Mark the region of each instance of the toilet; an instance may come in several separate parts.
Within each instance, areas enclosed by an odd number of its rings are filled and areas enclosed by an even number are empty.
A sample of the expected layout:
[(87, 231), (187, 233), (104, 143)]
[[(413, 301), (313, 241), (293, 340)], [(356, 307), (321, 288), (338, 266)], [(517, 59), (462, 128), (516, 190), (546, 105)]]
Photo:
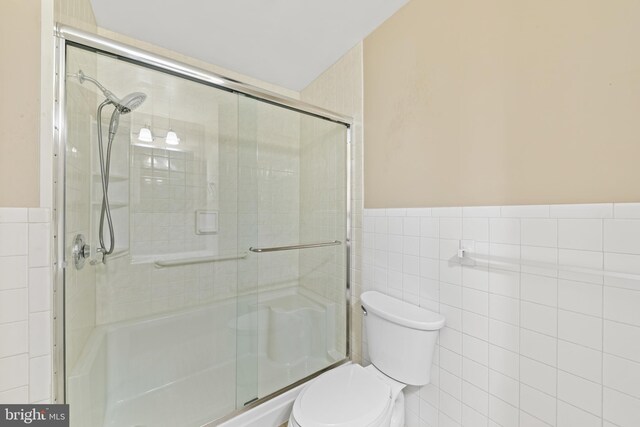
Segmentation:
[(293, 427), (404, 427), (404, 396), (402, 390), (407, 385), (424, 385), (429, 383), (432, 360), (439, 329), (445, 325), (445, 318), (440, 314), (427, 310), (375, 291), (362, 293), (361, 299), (370, 359), (372, 364), (366, 367), (356, 364), (344, 365), (324, 373), (308, 383), (299, 394), (294, 403), (288, 426)]

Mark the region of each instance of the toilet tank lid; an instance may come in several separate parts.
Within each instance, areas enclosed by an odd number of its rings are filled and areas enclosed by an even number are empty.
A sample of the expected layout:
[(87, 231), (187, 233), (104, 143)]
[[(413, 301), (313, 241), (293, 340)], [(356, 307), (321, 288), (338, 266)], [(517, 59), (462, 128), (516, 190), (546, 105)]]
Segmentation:
[(445, 318), (441, 314), (430, 311), (376, 291), (369, 291), (361, 294), (361, 300), (362, 304), (367, 311), (372, 313), (391, 322), (414, 329), (425, 330), (437, 330), (443, 327), (445, 323)]

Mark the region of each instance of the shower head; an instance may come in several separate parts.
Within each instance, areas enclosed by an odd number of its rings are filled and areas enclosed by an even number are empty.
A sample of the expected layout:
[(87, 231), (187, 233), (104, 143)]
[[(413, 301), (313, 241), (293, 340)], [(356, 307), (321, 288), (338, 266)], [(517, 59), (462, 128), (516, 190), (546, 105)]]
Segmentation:
[(135, 92), (127, 95), (121, 99), (117, 97), (96, 80), (85, 75), (82, 70), (79, 70), (76, 76), (81, 84), (88, 80), (99, 88), (110, 103), (113, 104), (120, 114), (125, 114), (129, 113), (140, 106), (146, 99), (147, 95), (141, 92)]
[(134, 92), (127, 95), (117, 102), (112, 101), (121, 114), (126, 114), (132, 111), (140, 106), (146, 99), (147, 95), (141, 92)]

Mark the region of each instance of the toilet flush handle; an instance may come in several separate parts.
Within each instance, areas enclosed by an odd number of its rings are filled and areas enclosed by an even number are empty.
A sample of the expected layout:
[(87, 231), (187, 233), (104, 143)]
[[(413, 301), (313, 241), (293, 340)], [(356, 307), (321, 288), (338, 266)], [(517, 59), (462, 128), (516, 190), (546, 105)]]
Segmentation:
[(365, 317), (366, 315), (367, 317), (368, 313), (364, 306), (362, 305), (361, 304), (361, 308)]

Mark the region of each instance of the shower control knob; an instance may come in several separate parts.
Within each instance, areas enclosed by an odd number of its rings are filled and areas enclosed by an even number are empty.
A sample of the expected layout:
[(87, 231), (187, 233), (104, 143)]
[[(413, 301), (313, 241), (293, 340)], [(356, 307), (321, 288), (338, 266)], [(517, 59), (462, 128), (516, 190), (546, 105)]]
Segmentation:
[(86, 261), (91, 256), (91, 252), (90, 245), (86, 244), (84, 235), (79, 234), (74, 237), (74, 243), (72, 249), (72, 253), (75, 267), (79, 270), (83, 268)]

